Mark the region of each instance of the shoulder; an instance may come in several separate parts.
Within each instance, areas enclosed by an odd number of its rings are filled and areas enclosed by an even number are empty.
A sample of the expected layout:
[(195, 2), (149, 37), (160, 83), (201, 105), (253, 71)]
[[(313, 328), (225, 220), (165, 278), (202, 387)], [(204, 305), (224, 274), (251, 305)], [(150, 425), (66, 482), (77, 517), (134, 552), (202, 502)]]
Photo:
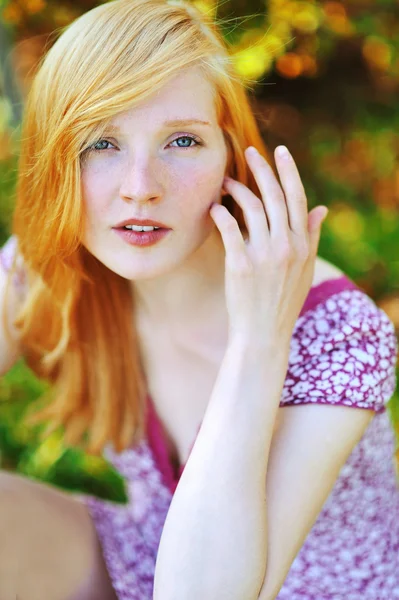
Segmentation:
[[(315, 269), (313, 285), (292, 336), (289, 364), (281, 405), (310, 403), (325, 404), (339, 404), (382, 411), (393, 394), (396, 386), (395, 366), (398, 348), (394, 325), (385, 312), (343, 272), (327, 261), (318, 258)], [(325, 286), (314, 287), (324, 281), (330, 281)]]
[(345, 273), (340, 269), (328, 261), (317, 255), (315, 263), (314, 277), (313, 278), (312, 287), (316, 286), (325, 281), (339, 278), (345, 276)]

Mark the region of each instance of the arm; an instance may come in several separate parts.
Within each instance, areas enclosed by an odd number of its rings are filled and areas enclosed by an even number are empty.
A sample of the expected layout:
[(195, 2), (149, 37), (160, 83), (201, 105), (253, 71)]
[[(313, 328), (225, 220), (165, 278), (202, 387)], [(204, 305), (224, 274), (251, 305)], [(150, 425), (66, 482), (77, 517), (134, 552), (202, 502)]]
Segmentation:
[(228, 347), (212, 393), (202, 426), (172, 501), (163, 532), (156, 565), (154, 600), (205, 600), (257, 600), (264, 577), (267, 555), (267, 510), (265, 494), (265, 476), (275, 420), (287, 369), (289, 348), (276, 354), (277, 342), (266, 349), (237, 343)]
[(224, 206), (212, 205), (211, 214), (220, 230), (226, 250), (225, 277), (226, 304), (229, 317), (229, 344), (215, 384), (201, 429), (170, 507), (161, 540), (155, 576), (154, 600), (223, 600), (257, 600), (263, 583), (268, 555), (267, 509), (265, 483), (272, 437), (287, 370), (292, 331), (312, 281), (321, 225), (327, 211), (318, 207), (308, 214), (303, 187), (289, 152), (276, 153), (278, 171), (284, 187), (285, 197), (270, 167), (262, 157), (251, 149), (247, 149), (246, 157), (252, 169), (262, 196), (262, 201), (240, 183), (225, 177), (224, 184), (243, 209), (248, 223), (249, 239), (244, 240), (235, 220)]
[(273, 439), (269, 459), (266, 484), (268, 519), (268, 556), (266, 574), (259, 600), (274, 600), (287, 576), (293, 561), (303, 544), (331, 491), (342, 467), (360, 439), (374, 415), (374, 411), (343, 406), (307, 405), (280, 407), (279, 427)]
[[(286, 370), (286, 356), (231, 346), (226, 353), (201, 429), (172, 502), (163, 531), (156, 570), (154, 600), (185, 599), (271, 600), (275, 599), (298, 552), (331, 491), (340, 470), (372, 419), (374, 411), (338, 406), (304, 405), (277, 409)], [(273, 435), (277, 410), (279, 414), (277, 432)]]
[[(255, 247), (240, 240), (231, 217), (221, 210), (216, 213), (227, 250), (226, 271), (226, 295), (230, 318), (233, 313), (237, 331), (248, 331), (251, 342), (229, 345), (220, 370), (201, 429), (172, 502), (162, 536), (155, 576), (154, 600), (228, 600), (274, 600), (294, 559), (329, 494), (340, 469), (368, 425), (374, 411), (336, 406), (292, 407), (278, 411), (285, 382), (292, 387), (293, 382), (285, 381), (289, 351), (287, 340), (308, 291), (310, 270), (316, 254), (321, 220), (320, 212), (312, 211), (307, 219), (310, 251), (303, 239), (304, 215), (303, 193), (298, 188), (298, 176), (290, 159), (279, 166), (294, 232), (287, 235), (286, 214), (279, 214), (284, 204), (271, 178), (269, 166), (258, 162), (260, 188), (264, 187), (270, 206), (271, 233), (266, 239), (259, 208), (251, 193), (236, 182), (234, 187), (249, 220), (253, 220)], [(343, 299), (328, 306), (328, 321), (315, 314), (312, 323), (302, 323), (295, 344), (309, 345), (308, 334), (313, 326), (320, 350), (293, 354), (293, 362), (301, 361), (300, 372), (309, 374), (308, 383), (316, 384), (314, 364), (320, 361), (320, 368), (335, 358), (334, 350), (341, 350), (335, 359), (352, 363), (351, 377), (364, 379), (355, 397), (363, 408), (369, 409), (386, 401), (392, 389), (396, 351), (391, 324), (372, 308), (369, 322), (364, 316), (364, 308), (356, 295), (353, 307)], [(323, 398), (327, 402), (347, 401), (345, 385), (335, 384), (335, 395)], [(383, 347), (384, 365), (379, 366), (375, 352)], [(298, 397), (291, 401), (307, 402), (298, 388)], [(289, 502), (293, 494), (297, 494), (295, 509)], [(345, 311), (349, 323), (342, 319), (341, 311)], [(294, 254), (290, 247), (299, 244)], [(377, 333), (373, 341), (369, 331)], [(376, 370), (377, 380), (370, 376)], [(330, 323), (335, 320), (338, 331)], [(263, 347), (259, 339), (267, 340)], [(277, 433), (272, 434), (277, 421)]]

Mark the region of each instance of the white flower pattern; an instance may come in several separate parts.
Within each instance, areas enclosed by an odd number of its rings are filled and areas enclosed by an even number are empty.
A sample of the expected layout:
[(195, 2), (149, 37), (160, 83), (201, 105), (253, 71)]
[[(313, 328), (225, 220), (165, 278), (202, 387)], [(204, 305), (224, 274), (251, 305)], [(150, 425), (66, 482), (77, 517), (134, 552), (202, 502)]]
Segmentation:
[[(399, 490), (394, 463), (395, 439), (386, 406), (396, 387), (395, 368), (398, 347), (393, 325), (385, 313), (346, 276), (319, 285), (311, 289), (294, 329), (291, 343), (289, 364), (280, 406), (314, 403), (342, 405), (375, 410), (376, 415), (342, 469), (332, 491), (292, 565), (276, 600), (399, 600)], [(124, 506), (83, 495), (96, 527), (109, 573), (119, 600), (150, 600), (153, 596), (153, 581), (156, 557), (163, 526), (178, 478), (172, 486), (166, 479), (155, 449), (149, 438), (117, 455), (108, 445), (103, 455), (123, 474), (128, 483), (129, 503)], [(15, 244), (11, 237), (0, 255), (0, 262), (7, 268)]]

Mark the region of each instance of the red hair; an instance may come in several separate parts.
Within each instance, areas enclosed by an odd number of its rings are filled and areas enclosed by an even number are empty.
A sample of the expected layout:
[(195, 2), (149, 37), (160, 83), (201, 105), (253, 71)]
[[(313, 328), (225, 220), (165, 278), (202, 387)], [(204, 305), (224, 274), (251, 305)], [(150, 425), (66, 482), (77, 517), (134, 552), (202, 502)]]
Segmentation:
[[(244, 156), (244, 149), (251, 144), (267, 156), (244, 86), (235, 73), (232, 60), (215, 23), (188, 3), (161, 0), (117, 0), (96, 7), (73, 22), (50, 49), (36, 74), (27, 99), (24, 116), (16, 204), (12, 228), (28, 276), (28, 292), (14, 324), (20, 330), (22, 349), (28, 365), (40, 377), (52, 383), (46, 407), (29, 419), (30, 423), (49, 420), (44, 436), (59, 426), (64, 426), (66, 443), (81, 445), (87, 452), (100, 453), (109, 440), (119, 452), (143, 436), (145, 399), (147, 386), (132, 318), (134, 309), (129, 282), (110, 270), (87, 251), (81, 244), (83, 223), (80, 170), (81, 151), (100, 137), (108, 120), (117, 114), (145, 100), (183, 68), (199, 65), (214, 87), (218, 120), (228, 147), (227, 173), (260, 194)], [(228, 195), (222, 201), (235, 217), (243, 233), (247, 233), (242, 211)]]

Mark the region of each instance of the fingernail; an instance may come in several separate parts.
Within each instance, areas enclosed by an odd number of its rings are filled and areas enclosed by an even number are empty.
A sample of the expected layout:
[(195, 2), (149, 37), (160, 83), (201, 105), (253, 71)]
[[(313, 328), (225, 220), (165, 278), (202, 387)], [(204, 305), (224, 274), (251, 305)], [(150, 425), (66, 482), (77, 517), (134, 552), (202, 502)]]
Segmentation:
[(289, 158), (290, 156), (290, 154), (288, 150), (285, 146), (281, 145), (283, 146), (278, 146), (276, 150), (277, 155), (281, 158)]
[(325, 213), (322, 218), (321, 221), (323, 222), (326, 218), (328, 214), (329, 210), (327, 207), (323, 207), (325, 208)]
[(250, 155), (250, 156), (254, 156), (258, 155), (258, 152), (256, 148), (252, 146), (250, 146), (246, 149), (246, 153)]

